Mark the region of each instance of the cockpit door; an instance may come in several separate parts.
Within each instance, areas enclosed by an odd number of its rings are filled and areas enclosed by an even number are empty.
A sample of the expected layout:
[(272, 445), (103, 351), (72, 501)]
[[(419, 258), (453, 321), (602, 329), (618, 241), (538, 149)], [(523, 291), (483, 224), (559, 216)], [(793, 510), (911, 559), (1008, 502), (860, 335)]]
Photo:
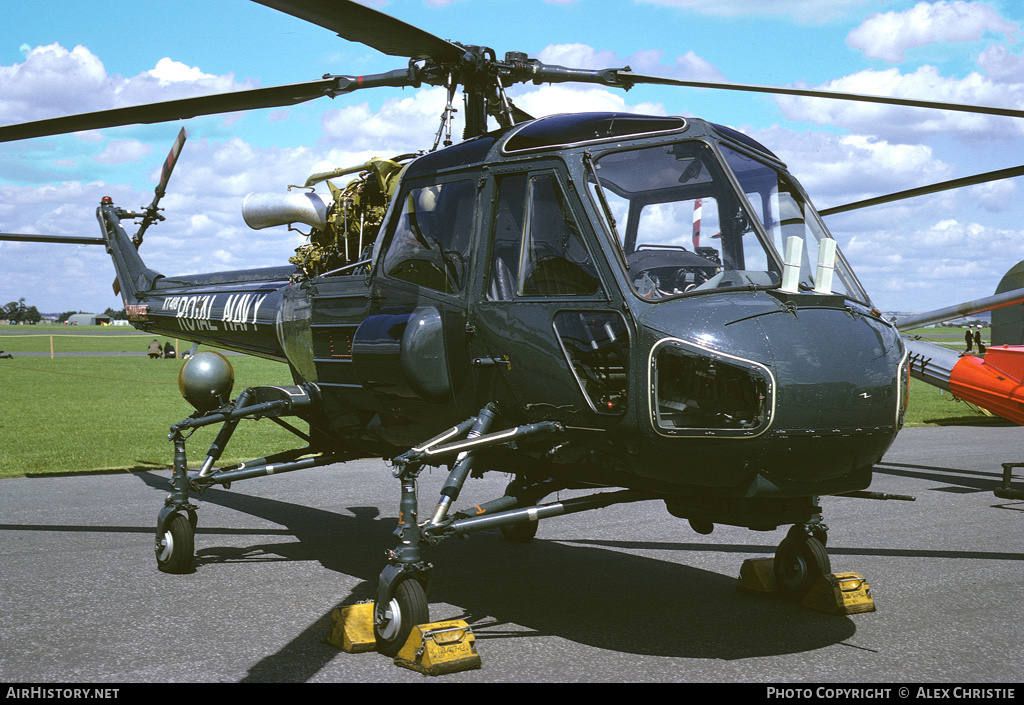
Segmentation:
[(481, 247), (480, 260), (483, 275), (470, 314), (472, 360), (481, 401), (507, 400), (503, 407), (523, 421), (549, 419), (578, 423), (598, 415), (618, 416), (625, 412), (630, 339), (625, 319), (611, 304), (602, 269), (594, 255), (596, 247), (574, 190), (561, 170), (553, 169), (497, 172), (493, 178), (492, 206), (484, 232), (490, 247)]

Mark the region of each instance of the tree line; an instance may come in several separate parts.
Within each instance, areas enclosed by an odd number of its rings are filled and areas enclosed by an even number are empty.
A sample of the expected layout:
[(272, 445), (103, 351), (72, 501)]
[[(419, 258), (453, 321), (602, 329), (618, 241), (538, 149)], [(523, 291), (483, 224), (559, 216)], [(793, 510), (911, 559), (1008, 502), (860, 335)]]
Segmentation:
[(10, 323), (27, 323), (34, 324), (39, 323), (43, 318), (35, 306), (26, 306), (23, 296), (17, 302), (13, 301), (6, 304), (0, 310), (0, 316), (7, 319)]
[[(26, 305), (24, 296), (17, 301), (9, 302), (0, 308), (0, 319), (5, 319), (12, 324), (39, 324), (42, 320), (42, 316), (35, 306)], [(103, 314), (114, 320), (127, 320), (125, 308), (118, 311), (108, 307)], [(73, 315), (83, 312), (73, 310), (62, 312), (57, 319), (59, 323), (64, 323)]]

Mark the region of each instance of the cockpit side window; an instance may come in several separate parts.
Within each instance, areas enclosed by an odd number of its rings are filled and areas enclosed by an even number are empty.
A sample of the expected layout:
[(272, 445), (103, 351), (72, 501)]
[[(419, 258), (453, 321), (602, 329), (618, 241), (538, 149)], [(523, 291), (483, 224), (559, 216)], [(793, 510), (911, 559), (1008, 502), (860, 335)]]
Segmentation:
[(461, 180), (408, 189), (401, 194), (396, 205), (400, 210), (381, 266), (387, 276), (449, 294), (461, 292), (464, 287), (474, 220), (476, 190), (471, 180)]
[(553, 174), (513, 174), (498, 180), (498, 196), (494, 220), (494, 240), (486, 297), (492, 301), (506, 301), (523, 297), (553, 297), (594, 295), (600, 291), (600, 283), (593, 259), (584, 241), (577, 221), (566, 201), (561, 187)]
[(493, 242), (487, 299), (491, 301), (512, 301), (518, 288), (519, 274), (519, 263), (525, 222), (527, 177), (524, 173), (503, 177), (498, 183), (499, 193), (494, 219)]

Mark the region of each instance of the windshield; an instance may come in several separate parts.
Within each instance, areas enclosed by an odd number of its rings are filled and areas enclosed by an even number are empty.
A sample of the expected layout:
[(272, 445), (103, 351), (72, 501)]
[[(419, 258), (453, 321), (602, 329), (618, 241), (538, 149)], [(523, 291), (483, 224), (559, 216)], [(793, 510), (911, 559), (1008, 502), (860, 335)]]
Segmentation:
[[(733, 188), (708, 144), (693, 141), (604, 154), (596, 160), (590, 175), (591, 187), (609, 223), (609, 231), (617, 234), (626, 260), (630, 284), (641, 298), (659, 300), (670, 296), (736, 287), (777, 287), (781, 282), (781, 254), (786, 240), (795, 235), (803, 240), (800, 289), (814, 289), (819, 242), (828, 236), (814, 212), (786, 173), (724, 146), (722, 150), (754, 210), (753, 214)], [(831, 290), (864, 302), (868, 299), (840, 254), (836, 260)], [(753, 224), (760, 223), (772, 242), (764, 243)]]
[[(722, 145), (721, 150), (762, 224), (779, 252), (784, 252), (788, 238), (797, 237), (801, 239), (800, 289), (814, 290), (818, 276), (818, 259), (822, 241), (830, 238), (810, 204), (788, 174)], [(866, 303), (870, 300), (838, 250), (830, 288), (832, 292)]]
[(693, 292), (732, 287), (774, 287), (780, 283), (780, 266), (751, 225), (754, 221), (729, 183), (709, 147), (702, 142), (687, 142), (605, 154), (596, 160), (590, 176), (593, 191), (615, 223), (609, 230), (617, 233), (628, 267), (629, 282), (640, 297), (652, 300)]

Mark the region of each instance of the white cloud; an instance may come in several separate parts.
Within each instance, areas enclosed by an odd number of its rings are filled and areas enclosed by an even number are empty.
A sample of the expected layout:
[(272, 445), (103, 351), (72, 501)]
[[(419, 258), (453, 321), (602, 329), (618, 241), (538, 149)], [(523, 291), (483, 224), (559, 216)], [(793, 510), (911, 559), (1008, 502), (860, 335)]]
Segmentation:
[(954, 175), (954, 167), (937, 159), (928, 145), (891, 143), (868, 135), (833, 135), (823, 132), (800, 133), (784, 127), (776, 126), (766, 130), (747, 132), (778, 155), (807, 190), (819, 209), (842, 205), (949, 178)]
[[(724, 81), (724, 76), (718, 68), (691, 51), (675, 57), (668, 64), (664, 60), (664, 52), (656, 50), (641, 51), (627, 57), (621, 57), (614, 51), (597, 49), (582, 43), (551, 44), (537, 53), (536, 58), (543, 63), (586, 69), (629, 68), (636, 74), (695, 80)], [(591, 111), (613, 111), (665, 115), (667, 109), (660, 103), (644, 102), (633, 104), (627, 102), (627, 94), (619, 89), (610, 89), (596, 84), (576, 83), (559, 83), (515, 88), (509, 91), (517, 107), (536, 117), (572, 112)]]
[(24, 62), (0, 67), (0, 83), (4, 88), (0, 98), (0, 123), (16, 123), (68, 114), (73, 114), (255, 87), (251, 81), (235, 82), (233, 74), (215, 76), (168, 58), (161, 59), (154, 68), (131, 78), (108, 74), (99, 58), (84, 46), (79, 45), (70, 51), (55, 43), (33, 48), (25, 56)]
[[(899, 107), (871, 103), (840, 100), (778, 96), (776, 100), (788, 119), (836, 126), (853, 131), (878, 135), (891, 141), (903, 141), (915, 136), (942, 134), (973, 140), (980, 133), (1012, 139), (1024, 135), (1024, 126), (1017, 120), (961, 112)], [(814, 87), (821, 90), (859, 94), (889, 96), (973, 105), (1014, 106), (1024, 103), (1024, 83), (999, 83), (975, 71), (962, 78), (943, 76), (935, 66), (925, 65), (906, 75), (895, 68), (880, 70), (863, 70)]]
[(977, 64), (987, 77), (995, 81), (1014, 83), (1024, 82), (1024, 59), (1014, 55), (1003, 45), (992, 45), (983, 50), (977, 58)]
[(109, 102), (102, 101), (102, 96), (111, 94), (113, 87), (101, 61), (81, 44), (70, 51), (55, 43), (50, 45), (35, 47), (28, 52), (23, 63), (0, 67), (0, 85), (5, 86), (0, 98), (0, 120), (6, 123), (16, 123), (68, 113), (71, 105), (79, 112), (109, 107)]
[(906, 50), (939, 42), (967, 42), (977, 40), (989, 32), (1012, 36), (1018, 28), (1015, 24), (1002, 19), (994, 8), (980, 2), (966, 2), (962, 0), (940, 1), (931, 3), (920, 2), (908, 11), (892, 11), (874, 14), (847, 35), (847, 42), (851, 47), (862, 50), (868, 58), (878, 58), (894, 63), (901, 63), (905, 58)]
[(994, 227), (965, 218), (956, 207), (957, 198), (946, 197), (948, 208), (934, 209), (926, 207), (935, 201), (914, 207), (910, 202), (880, 208), (873, 214), (861, 210), (829, 220), (829, 226), (877, 306), (887, 311), (923, 311), (952, 305), (992, 294), (996, 284), (1011, 266), (1024, 258), (1024, 230)]
[(665, 109), (662, 105), (650, 103), (627, 104), (623, 93), (596, 87), (575, 88), (559, 84), (542, 86), (515, 96), (515, 105), (534, 117), (585, 111), (610, 112), (627, 112), (665, 115)]
[[(388, 157), (405, 152), (416, 151), (432, 144), (446, 101), (447, 90), (441, 87), (416, 90), (409, 96), (387, 99), (379, 110), (374, 111), (367, 102), (324, 112), (322, 120), (323, 137), (319, 142), (324, 146), (343, 144), (348, 150), (363, 151), (383, 150)], [(462, 128), (461, 123), (453, 128), (453, 135), (460, 136)], [(457, 116), (463, 115), (461, 109)]]
[(647, 50), (638, 52), (628, 57), (620, 58), (616, 52), (608, 50), (599, 50), (581, 43), (547, 45), (535, 57), (543, 63), (577, 68), (592, 69), (621, 68), (627, 66), (635, 73), (694, 80), (719, 81), (724, 80), (724, 76), (719, 69), (690, 50), (678, 56), (669, 65), (662, 61), (665, 52), (658, 50)]
[(536, 58), (543, 63), (589, 69), (616, 67), (621, 66), (617, 53), (610, 50), (598, 50), (588, 45), (580, 43), (551, 44), (537, 53)]
[(112, 140), (101, 155), (95, 157), (96, 161), (105, 164), (118, 164), (132, 162), (137, 162), (150, 155), (152, 151), (152, 146), (133, 140)]
[[(992, 214), (1016, 210), (1017, 179), (929, 195), (827, 217), (825, 221), (876, 305), (885, 310), (924, 311), (992, 294), (996, 283), (1014, 263), (1024, 259), (1024, 229), (1000, 223)], [(971, 161), (963, 157), (954, 164), (941, 160), (930, 145), (918, 142), (890, 142), (869, 134), (835, 135), (824, 132), (799, 133), (788, 127), (776, 126), (766, 130), (744, 130), (783, 159), (808, 192), (818, 209), (846, 204), (979, 171)]]
[(165, 86), (171, 83), (193, 82), (217, 78), (212, 75), (204, 73), (197, 67), (190, 67), (180, 62), (164, 57), (158, 61), (155, 68), (145, 73), (159, 81)]
[(1019, 200), (1017, 197), (1018, 189), (1017, 179), (1008, 179), (981, 184), (967, 189), (965, 197), (968, 202), (979, 206), (986, 211), (994, 213), (1008, 212), (1015, 208)]
[(687, 10), (708, 15), (731, 17), (749, 15), (765, 15), (790, 16), (801, 22), (823, 22), (843, 15), (847, 9), (867, 4), (870, 0), (780, 0), (752, 3), (748, 0), (635, 0), (638, 2)]

